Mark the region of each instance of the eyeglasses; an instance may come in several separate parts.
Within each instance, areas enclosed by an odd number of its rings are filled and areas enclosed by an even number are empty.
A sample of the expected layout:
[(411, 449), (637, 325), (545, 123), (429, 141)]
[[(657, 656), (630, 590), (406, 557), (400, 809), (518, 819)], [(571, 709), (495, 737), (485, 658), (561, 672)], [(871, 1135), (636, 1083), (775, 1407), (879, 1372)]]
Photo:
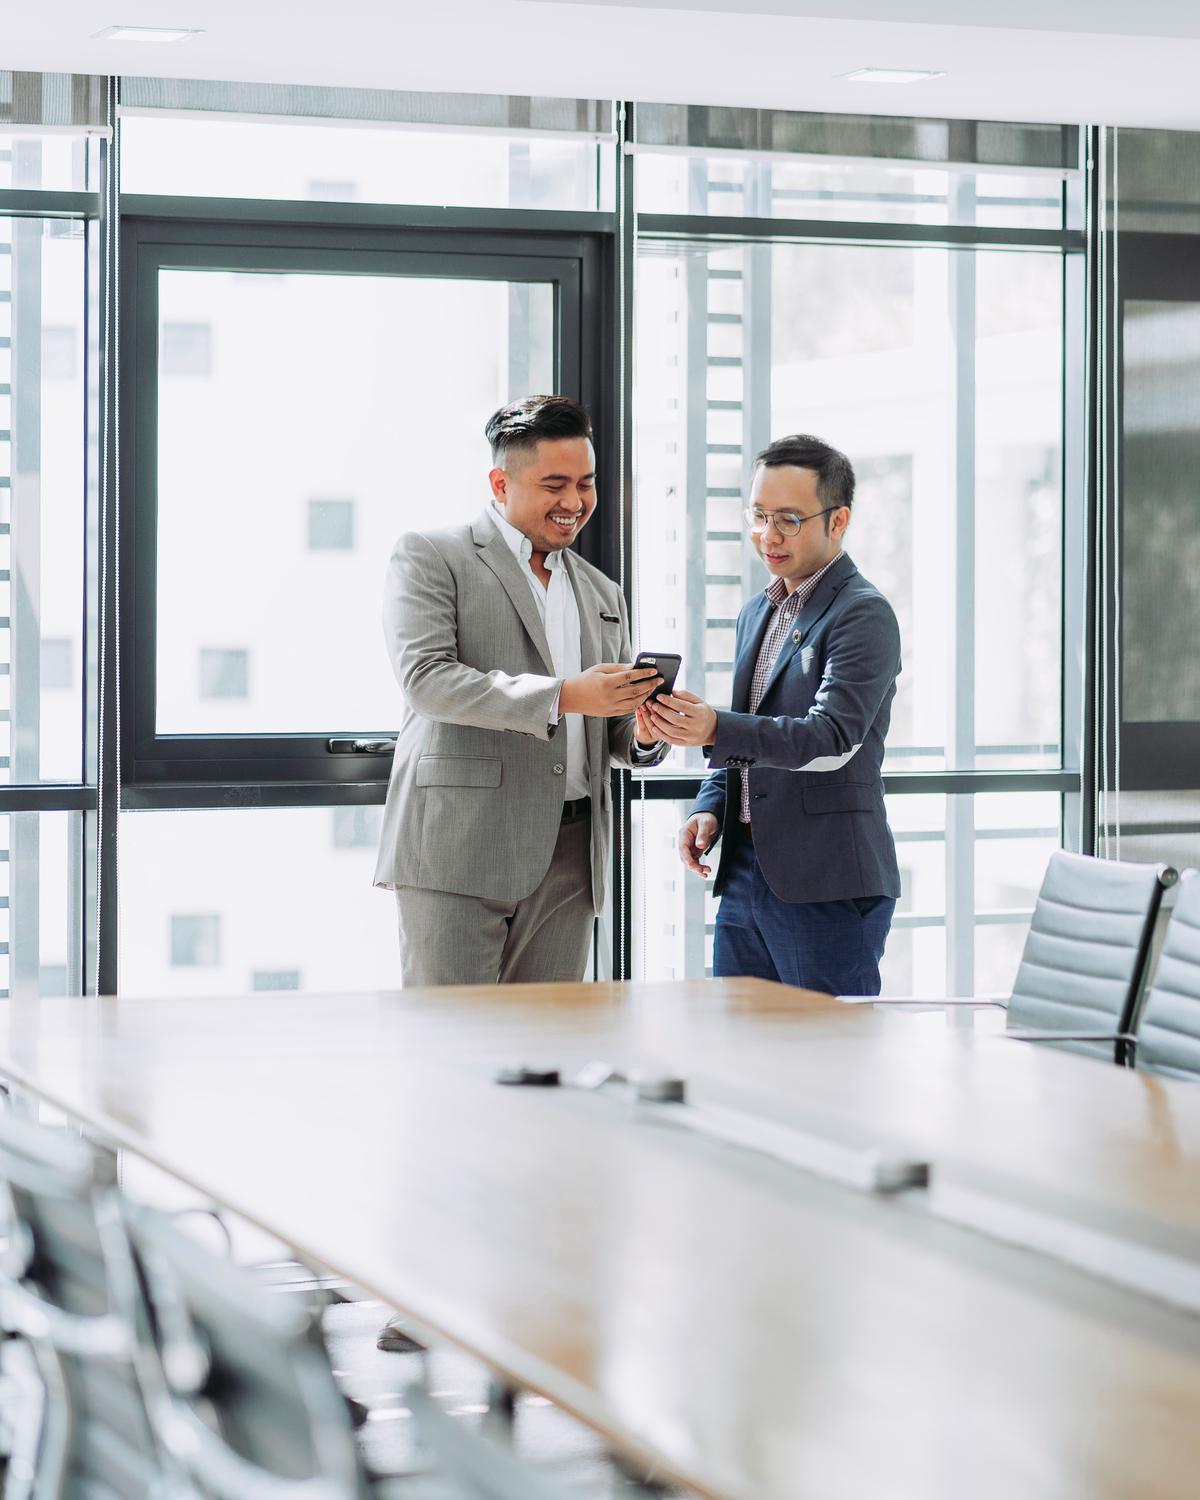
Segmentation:
[(830, 506), (810, 516), (801, 516), (791, 511), (777, 511), (767, 512), (755, 507), (749, 507), (744, 510), (744, 517), (752, 533), (760, 533), (765, 531), (772, 522), (781, 535), (788, 537), (797, 535), (804, 523), (843, 507), (837, 506)]

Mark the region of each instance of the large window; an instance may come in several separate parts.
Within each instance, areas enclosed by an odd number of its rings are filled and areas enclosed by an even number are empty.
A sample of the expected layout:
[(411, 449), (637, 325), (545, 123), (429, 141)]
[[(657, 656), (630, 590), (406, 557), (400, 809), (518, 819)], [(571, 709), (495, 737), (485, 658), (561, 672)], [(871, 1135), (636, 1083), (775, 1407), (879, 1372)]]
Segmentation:
[[(160, 735), (335, 732), (396, 727), (395, 685), (378, 642), (381, 568), (397, 535), (410, 528), (469, 520), (485, 505), (488, 458), (480, 420), (517, 390), (548, 389), (554, 384), (554, 284), (423, 275), (281, 274), (162, 269), (158, 278), (160, 353), (158, 397), (156, 730)], [(204, 330), (205, 367), (167, 364), (167, 335), (179, 326)], [(305, 500), (314, 491), (357, 495), (361, 521), (355, 538), (343, 510)], [(199, 651), (202, 670), (199, 697), (193, 664)], [(214, 593), (224, 601), (218, 616), (210, 609)]]
[[(647, 220), (638, 255), (637, 451), (634, 585), (639, 644), (683, 651), (685, 683), (720, 708), (729, 704), (739, 607), (768, 581), (740, 518), (755, 452), (783, 433), (813, 432), (851, 456), (859, 481), (847, 551), (892, 602), (901, 626), (903, 661), (884, 764), (904, 886), (884, 973), (886, 993), (1004, 992), (1013, 976), (1046, 853), (1060, 841), (1060, 794), (1076, 784), (1064, 768), (1064, 258), (1074, 243), (1064, 231), (1065, 184), (1000, 184), (937, 172), (888, 172), (876, 165), (805, 166), (798, 174), (732, 154), (722, 158), (639, 155), (640, 202), (682, 210)], [(663, 918), (650, 920), (636, 957), (647, 977), (703, 974), (711, 959), (712, 898), (679, 867)], [(664, 892), (683, 804), (653, 802), (643, 815), (634, 790), (635, 888)], [(705, 764), (697, 749), (644, 778), (656, 800), (690, 788)], [(851, 209), (865, 220), (929, 225), (899, 244), (856, 238), (845, 226)], [(803, 212), (839, 223), (773, 230), (772, 217)], [(732, 202), (760, 216), (742, 238), (729, 223)], [(1038, 227), (1057, 226), (1038, 240), (1006, 241), (1007, 226)], [(956, 241), (939, 244), (938, 223), (956, 225)]]
[[(582, 398), (596, 422), (601, 503), (581, 547), (628, 591), (638, 646), (681, 650), (686, 685), (728, 702), (737, 611), (764, 582), (739, 518), (754, 452), (783, 431), (815, 431), (852, 455), (860, 480), (849, 551), (897, 608), (905, 660), (884, 769), (905, 886), (884, 973), (891, 992), (1003, 991), (1012, 975), (1036, 885), (1079, 784), (1082, 473), (1080, 132), (1069, 128), (527, 98), (420, 95), (162, 80), (62, 79), (32, 92), (51, 113), (0, 138), (0, 853), (7, 989), (14, 995), (102, 986), (160, 993), (387, 985), (395, 979), (391, 902), (369, 888), (399, 702), (378, 623), (382, 573), (399, 532), (467, 520), (488, 502), (483, 421), (504, 400), (551, 388)], [(617, 777), (612, 900), (601, 929), (616, 974), (699, 975), (710, 965), (713, 896), (677, 864), (673, 834), (704, 769), (700, 756), (676, 752), (662, 770)], [(1188, 304), (1150, 283), (1128, 289), (1129, 428), (1160, 426), (1173, 371), (1192, 357)], [(1125, 645), (1131, 661), (1155, 629), (1149, 593), (1132, 597)], [(1169, 680), (1147, 674), (1139, 686), (1162, 721)], [(1172, 497), (1187, 490), (1183, 460), (1167, 470)]]
[(250, 784), (381, 780), (389, 769), (385, 755), (355, 752), (355, 740), (378, 742), (397, 728), (400, 707), (380, 628), (381, 586), (389, 551), (400, 532), (468, 521), (488, 503), (485, 420), (504, 400), (555, 387), (596, 398), (597, 331), (584, 323), (584, 305), (597, 296), (595, 248), (577, 235), (476, 235), (406, 229), (354, 231), (317, 225), (236, 227), (130, 217), (124, 223), (127, 301), (124, 328), (136, 393), (125, 409), (126, 566), (135, 581), (126, 596), (125, 621), (137, 647), (127, 711), (126, 784), (237, 780)]
[(393, 900), (371, 886), (378, 831), (374, 808), (316, 807), (312, 808), (134, 812), (122, 816), (122, 989), (131, 994), (205, 994), (274, 988), (334, 991), (392, 987), (396, 982), (396, 943)]

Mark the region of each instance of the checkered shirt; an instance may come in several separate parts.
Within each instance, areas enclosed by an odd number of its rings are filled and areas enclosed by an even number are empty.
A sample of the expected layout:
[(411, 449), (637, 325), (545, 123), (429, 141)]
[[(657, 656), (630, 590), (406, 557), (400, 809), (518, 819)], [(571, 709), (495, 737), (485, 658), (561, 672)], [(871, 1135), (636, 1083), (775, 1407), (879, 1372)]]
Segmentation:
[[(766, 686), (781, 649), (792, 628), (794, 620), (825, 574), (840, 559), (840, 553), (831, 562), (801, 583), (790, 595), (783, 579), (775, 579), (764, 591), (776, 611), (763, 639), (752, 680), (748, 707), (750, 713), (757, 713)], [(749, 771), (744, 769), (741, 774), (739, 821), (748, 826), (751, 821), (750, 810)]]

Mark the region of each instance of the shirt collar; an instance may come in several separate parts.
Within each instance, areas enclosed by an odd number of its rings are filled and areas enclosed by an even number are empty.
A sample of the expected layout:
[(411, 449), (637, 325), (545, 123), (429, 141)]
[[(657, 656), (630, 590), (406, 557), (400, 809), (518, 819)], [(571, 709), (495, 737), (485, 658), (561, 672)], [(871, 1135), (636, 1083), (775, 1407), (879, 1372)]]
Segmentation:
[(774, 579), (765, 587), (764, 592), (773, 608), (777, 608), (787, 600), (794, 600), (798, 604), (803, 603), (812, 593), (822, 578), (846, 554), (840, 552), (821, 569), (801, 582), (790, 596), (787, 592), (785, 581), (781, 578)]
[[(507, 545), (519, 562), (528, 565), (532, 554), (532, 544), (529, 538), (511, 524), (493, 503), (489, 514)], [(559, 566), (559, 553), (552, 551), (546, 554), (545, 562), (548, 570), (553, 571)]]

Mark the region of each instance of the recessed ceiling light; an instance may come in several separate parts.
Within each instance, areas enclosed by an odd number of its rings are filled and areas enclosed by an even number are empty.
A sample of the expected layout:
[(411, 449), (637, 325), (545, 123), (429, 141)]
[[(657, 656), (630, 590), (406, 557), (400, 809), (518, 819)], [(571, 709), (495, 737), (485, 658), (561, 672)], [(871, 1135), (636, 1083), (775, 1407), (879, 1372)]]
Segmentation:
[(183, 41), (201, 33), (200, 29), (121, 25), (111, 25), (93, 34), (94, 38), (114, 41), (164, 43), (168, 42)]
[(944, 71), (869, 67), (855, 70), (839, 76), (851, 81), (882, 84), (900, 84), (911, 83), (945, 76)]

